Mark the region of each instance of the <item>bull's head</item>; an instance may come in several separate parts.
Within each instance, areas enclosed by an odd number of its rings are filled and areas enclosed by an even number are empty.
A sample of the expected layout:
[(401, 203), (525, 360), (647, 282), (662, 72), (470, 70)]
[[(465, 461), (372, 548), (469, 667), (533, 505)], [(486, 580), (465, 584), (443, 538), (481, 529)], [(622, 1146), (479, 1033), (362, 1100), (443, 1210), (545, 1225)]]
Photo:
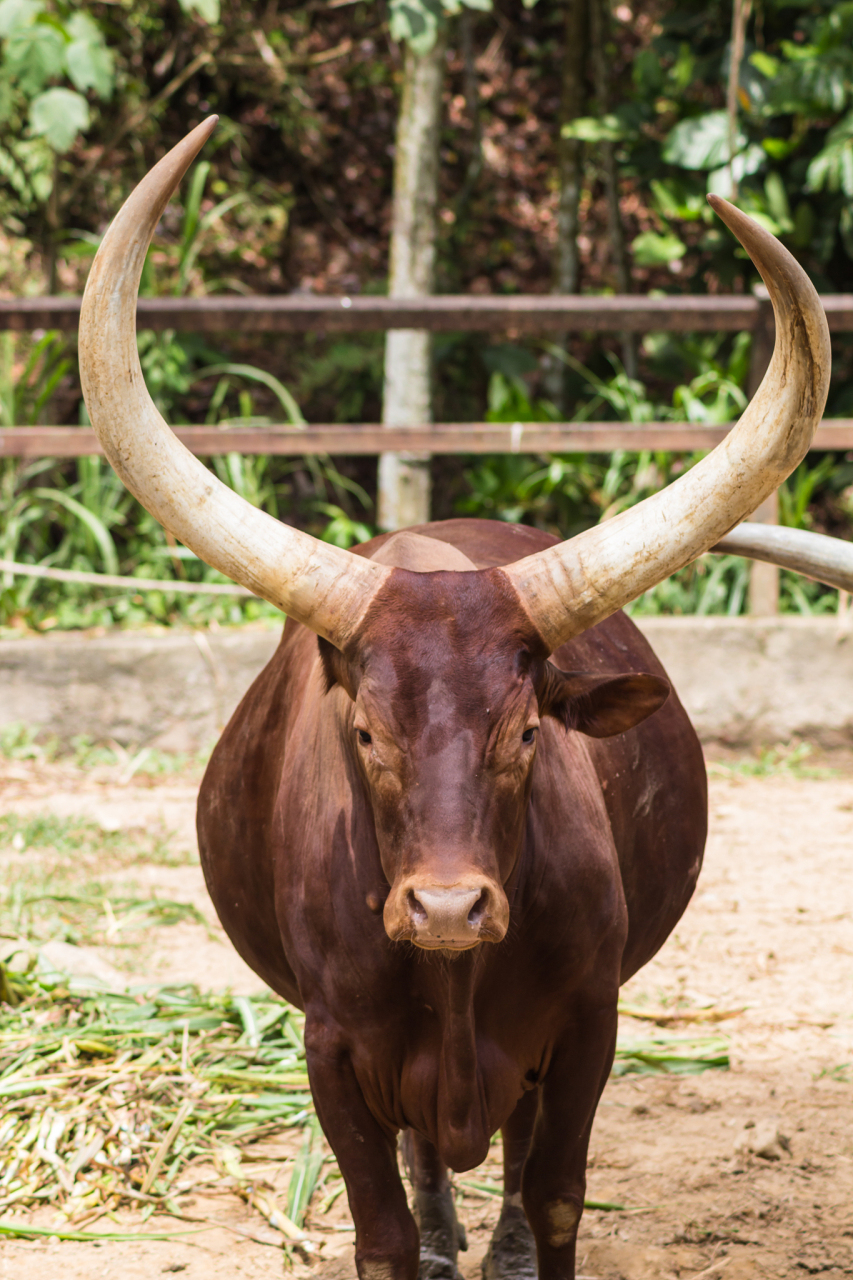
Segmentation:
[(532, 767), (545, 717), (598, 738), (624, 731), (658, 708), (669, 693), (667, 682), (653, 675), (594, 675), (561, 671), (548, 660), (548, 652), (500, 570), (481, 571), (456, 547), (410, 531), (393, 535), (373, 556), (373, 561), (393, 566), (393, 572), (344, 653), (326, 641), (319, 641), (328, 685), (345, 689), (344, 731), (370, 798), (383, 870), (390, 890), (383, 906), (388, 937), (433, 950), (466, 950), (484, 941), (500, 942), (506, 932), (510, 913), (505, 890), (521, 852)]
[(517, 857), (540, 719), (548, 715), (599, 736), (623, 730), (656, 709), (666, 691), (653, 677), (620, 677), (615, 681), (565, 675), (548, 662), (549, 654), (703, 553), (754, 510), (803, 459), (823, 411), (830, 372), (829, 335), (820, 299), (800, 266), (772, 236), (723, 199), (709, 197), (714, 209), (746, 248), (768, 286), (776, 317), (776, 346), (766, 377), (743, 417), (716, 449), (671, 486), (596, 528), (500, 569), (475, 570), (471, 564), (371, 560), (325, 544), (257, 510), (216, 479), (172, 434), (145, 389), (136, 347), (134, 307), (147, 247), (170, 196), (216, 124), (214, 119), (199, 126), (161, 161), (132, 194), (108, 230), (89, 276), (80, 322), (80, 373), (91, 421), (114, 468), (137, 498), (167, 529), (206, 561), (316, 632), (322, 639), (327, 680), (349, 694), (349, 739), (371, 797), (385, 873), (392, 887), (384, 911), (388, 934), (430, 947), (461, 948), (504, 935), (508, 915), (504, 889)]

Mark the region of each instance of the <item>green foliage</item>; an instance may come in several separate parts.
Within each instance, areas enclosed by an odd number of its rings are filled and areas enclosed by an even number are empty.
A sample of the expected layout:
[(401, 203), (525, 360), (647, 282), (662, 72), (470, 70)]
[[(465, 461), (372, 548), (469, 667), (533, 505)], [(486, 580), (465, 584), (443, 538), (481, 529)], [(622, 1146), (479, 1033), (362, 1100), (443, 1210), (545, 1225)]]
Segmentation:
[(660, 234), (648, 231), (635, 238), (632, 244), (632, 252), (637, 265), (653, 267), (667, 264), (682, 258), (687, 251), (686, 245), (675, 235), (671, 232)]
[(85, 98), (81, 95), (65, 88), (57, 87), (47, 90), (34, 99), (30, 108), (30, 124), (33, 135), (43, 136), (56, 152), (66, 152), (71, 148), (78, 134), (88, 128), (90, 120), (89, 108)]
[(833, 771), (806, 763), (814, 753), (814, 747), (809, 743), (795, 742), (784, 746), (762, 747), (752, 758), (745, 758), (732, 763), (713, 762), (707, 767), (711, 776), (730, 777), (734, 776), (765, 777), (784, 776), (802, 778), (824, 778), (833, 776)]
[(205, 22), (211, 24), (218, 22), (220, 17), (220, 7), (219, 0), (179, 0), (181, 7), (185, 13), (191, 14), (196, 13)]
[[(86, 12), (41, 0), (0, 0), (0, 86), (0, 122), (14, 127), (22, 116), (27, 118), (32, 136), (45, 138), (55, 152), (68, 152), (79, 134), (89, 128), (90, 114), (86, 93), (91, 92), (104, 101), (111, 97), (115, 81), (114, 59), (98, 23)], [(8, 152), (15, 158), (17, 150), (11, 145)], [(74, 88), (54, 82), (68, 80)]]
[(463, 8), (482, 11), (491, 11), (493, 0), (389, 0), (389, 27), (392, 38), (407, 43), (416, 54), (424, 55), (433, 48), (439, 30), (449, 16), (458, 15)]
[(72, 367), (73, 362), (67, 354), (66, 342), (58, 332), (48, 331), (34, 342), (23, 340), (11, 330), (0, 333), (0, 426), (33, 425), (39, 421), (43, 411)]
[[(853, 259), (853, 221), (848, 207), (853, 190), (853, 20), (850, 3), (822, 0), (806, 7), (772, 0), (751, 20), (738, 88), (738, 116), (732, 155), (728, 115), (720, 105), (719, 86), (727, 81), (730, 50), (731, 7), (709, 7), (694, 13), (673, 6), (661, 14), (656, 34), (633, 62), (633, 89), (621, 111), (633, 110), (635, 131), (622, 137), (623, 174), (635, 176), (654, 193), (658, 216), (657, 235), (673, 235), (688, 245), (691, 284), (700, 288), (709, 265), (725, 289), (746, 272), (747, 284), (755, 277), (731, 237), (720, 232), (711, 213), (700, 204), (705, 191), (729, 195), (733, 176), (738, 185), (738, 204), (776, 234), (791, 238), (792, 246), (818, 274), (833, 265), (836, 287), (847, 288), (853, 273), (847, 263), (839, 274), (834, 261), (839, 251)], [(699, 222), (695, 234), (678, 225)], [(654, 261), (634, 259), (641, 266), (655, 267)]]

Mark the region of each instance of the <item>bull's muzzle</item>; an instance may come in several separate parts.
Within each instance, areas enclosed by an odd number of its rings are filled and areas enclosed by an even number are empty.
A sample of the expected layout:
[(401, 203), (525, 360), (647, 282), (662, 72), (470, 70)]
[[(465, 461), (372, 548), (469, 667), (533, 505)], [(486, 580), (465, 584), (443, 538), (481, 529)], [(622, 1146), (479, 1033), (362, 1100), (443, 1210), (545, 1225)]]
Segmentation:
[(414, 875), (406, 879), (393, 890), (386, 903), (384, 914), (385, 927), (390, 938), (395, 941), (407, 940), (424, 949), (466, 950), (484, 941), (500, 942), (507, 931), (509, 908), (502, 886), (483, 876), (449, 885), (426, 881)]

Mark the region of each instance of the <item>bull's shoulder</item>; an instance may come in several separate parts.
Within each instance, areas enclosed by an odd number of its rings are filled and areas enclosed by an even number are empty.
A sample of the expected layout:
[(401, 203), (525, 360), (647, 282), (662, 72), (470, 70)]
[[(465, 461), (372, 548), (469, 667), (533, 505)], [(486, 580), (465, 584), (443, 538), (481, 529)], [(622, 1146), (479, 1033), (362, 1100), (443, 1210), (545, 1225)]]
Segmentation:
[(560, 669), (568, 671), (579, 670), (593, 672), (643, 672), (666, 676), (664, 670), (648, 641), (630, 617), (620, 611), (560, 647), (552, 656), (552, 660)]

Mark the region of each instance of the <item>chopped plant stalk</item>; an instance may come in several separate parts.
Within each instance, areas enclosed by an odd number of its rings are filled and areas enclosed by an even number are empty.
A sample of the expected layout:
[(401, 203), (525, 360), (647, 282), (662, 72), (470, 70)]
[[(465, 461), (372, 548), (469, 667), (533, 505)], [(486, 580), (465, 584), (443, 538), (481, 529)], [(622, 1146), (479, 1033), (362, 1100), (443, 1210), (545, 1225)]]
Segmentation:
[(11, 1223), (0, 1221), (0, 1235), (29, 1239), (46, 1238), (71, 1241), (141, 1241), (158, 1240), (163, 1241), (183, 1238), (189, 1235), (200, 1234), (203, 1228), (184, 1229), (168, 1232), (135, 1232), (131, 1231), (103, 1232), (89, 1232), (81, 1230), (67, 1230), (59, 1228), (42, 1228), (17, 1222)]
[(691, 1023), (702, 1022), (717, 1023), (745, 1013), (746, 1006), (728, 1009), (713, 1008), (701, 1009), (684, 1009), (662, 1010), (644, 1009), (619, 1003), (618, 1010), (620, 1014), (639, 1020), (650, 1021), (662, 1026), (677, 1022), (686, 1022)]
[(153, 1185), (162, 1165), (186, 1119), (193, 1109), (193, 1103), (192, 1099), (186, 1099), (182, 1104), (165, 1137), (156, 1152), (143, 1181), (140, 1191), (143, 1195), (147, 1194)]
[(617, 1045), (612, 1074), (617, 1077), (632, 1073), (641, 1074), (699, 1074), (712, 1069), (728, 1070), (730, 1063), (728, 1047), (724, 1040), (705, 1038), (695, 1039), (659, 1036), (644, 1042), (623, 1042)]
[(326, 1157), (323, 1149), (319, 1123), (315, 1115), (305, 1127), (305, 1135), (302, 1147), (293, 1168), (288, 1194), (287, 1215), (298, 1227), (302, 1226), (308, 1205), (315, 1189), (320, 1170)]
[[(247, 1046), (247, 1002), (227, 995), (201, 994), (192, 986), (145, 987), (122, 991), (94, 991), (69, 976), (2, 972), (16, 1005), (0, 1004), (0, 1207), (33, 1208), (46, 1201), (61, 1211), (69, 1227), (141, 1202), (157, 1211), (174, 1212), (192, 1185), (181, 1187), (181, 1175), (192, 1164), (211, 1161), (241, 1188), (249, 1185), (240, 1168), (240, 1152), (253, 1143), (292, 1127), (305, 1128), (309, 1139), (293, 1168), (297, 1210), (302, 1221), (326, 1155), (313, 1109), (304, 1057), (301, 1015), (271, 994), (252, 997), (252, 1045)], [(289, 1240), (304, 1236), (299, 1224), (265, 1200), (264, 1216)]]

